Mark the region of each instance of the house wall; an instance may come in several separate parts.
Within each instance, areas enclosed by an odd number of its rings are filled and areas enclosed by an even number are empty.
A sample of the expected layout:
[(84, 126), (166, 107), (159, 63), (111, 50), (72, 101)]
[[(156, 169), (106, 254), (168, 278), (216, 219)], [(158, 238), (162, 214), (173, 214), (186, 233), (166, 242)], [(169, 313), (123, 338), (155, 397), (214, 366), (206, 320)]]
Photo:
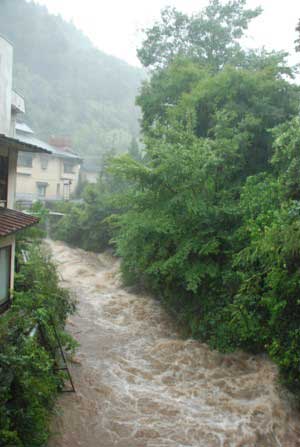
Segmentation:
[[(47, 183), (45, 200), (63, 200), (64, 196), (64, 183), (69, 183), (71, 180), (70, 193), (73, 193), (76, 189), (78, 183), (80, 166), (79, 164), (74, 166), (74, 172), (70, 174), (64, 173), (64, 159), (60, 157), (56, 157), (52, 155), (41, 155), (37, 154), (33, 156), (32, 167), (17, 166), (17, 200), (25, 200), (32, 201), (39, 200), (37, 183)], [(43, 170), (42, 163), (42, 158), (47, 158), (48, 162), (47, 167)]]
[(12, 85), (13, 51), (13, 47), (7, 40), (0, 36), (0, 134), (10, 135), (12, 92)]
[[(0, 134), (3, 134), (7, 136), (14, 136), (14, 117), (15, 113), (12, 113), (12, 98), (13, 100), (12, 83), (13, 57), (13, 48), (11, 43), (1, 36), (0, 37)], [(7, 205), (9, 208), (13, 208), (15, 203), (16, 181), (16, 174), (17, 152), (16, 150), (1, 148), (0, 150), (0, 154), (9, 157), (9, 167), (8, 190)], [(15, 93), (15, 99), (21, 100), (20, 96)]]

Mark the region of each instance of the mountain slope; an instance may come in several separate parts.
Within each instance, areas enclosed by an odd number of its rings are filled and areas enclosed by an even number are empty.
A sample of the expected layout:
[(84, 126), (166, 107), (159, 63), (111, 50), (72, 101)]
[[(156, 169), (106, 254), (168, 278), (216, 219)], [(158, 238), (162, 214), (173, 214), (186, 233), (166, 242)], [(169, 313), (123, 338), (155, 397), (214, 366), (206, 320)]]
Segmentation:
[(14, 79), (15, 89), (25, 96), (27, 107), (27, 120), (42, 137), (46, 138), (53, 134), (71, 137), (74, 145), (83, 154), (98, 154), (110, 149), (125, 150), (128, 146), (132, 137), (138, 135), (138, 110), (133, 103), (144, 75), (143, 71), (96, 49), (85, 35), (72, 24), (66, 22), (59, 16), (50, 15), (45, 7), (23, 0), (0, 0), (0, 33), (9, 39), (14, 45)]

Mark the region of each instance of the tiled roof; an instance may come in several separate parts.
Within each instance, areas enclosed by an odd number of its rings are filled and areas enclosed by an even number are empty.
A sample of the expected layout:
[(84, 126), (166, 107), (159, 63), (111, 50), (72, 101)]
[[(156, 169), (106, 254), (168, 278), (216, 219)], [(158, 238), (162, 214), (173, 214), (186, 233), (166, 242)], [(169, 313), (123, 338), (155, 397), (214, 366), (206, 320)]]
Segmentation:
[(0, 237), (4, 237), (17, 232), (38, 223), (39, 219), (28, 214), (23, 213), (19, 211), (13, 210), (6, 208), (0, 208)]

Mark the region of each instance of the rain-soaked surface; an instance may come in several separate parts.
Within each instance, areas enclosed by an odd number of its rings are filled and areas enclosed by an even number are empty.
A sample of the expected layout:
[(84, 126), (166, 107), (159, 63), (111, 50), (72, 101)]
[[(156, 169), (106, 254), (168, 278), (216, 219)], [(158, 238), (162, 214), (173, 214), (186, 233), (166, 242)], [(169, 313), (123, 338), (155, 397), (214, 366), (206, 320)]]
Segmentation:
[(77, 394), (63, 394), (59, 402), (58, 414), (53, 421), (53, 429), (57, 434), (50, 440), (49, 447), (184, 447), (300, 447), (300, 419), (276, 384), (276, 368), (263, 357), (255, 357), (240, 353), (226, 356), (210, 351), (206, 345), (195, 341), (182, 339), (171, 321), (158, 302), (148, 297), (130, 293), (122, 288), (118, 272), (118, 261), (107, 255), (98, 255), (71, 248), (59, 242), (49, 242), (63, 280), (63, 285), (75, 293), (79, 302), (77, 315), (71, 318), (68, 327), (80, 345), (72, 371), (77, 390)]

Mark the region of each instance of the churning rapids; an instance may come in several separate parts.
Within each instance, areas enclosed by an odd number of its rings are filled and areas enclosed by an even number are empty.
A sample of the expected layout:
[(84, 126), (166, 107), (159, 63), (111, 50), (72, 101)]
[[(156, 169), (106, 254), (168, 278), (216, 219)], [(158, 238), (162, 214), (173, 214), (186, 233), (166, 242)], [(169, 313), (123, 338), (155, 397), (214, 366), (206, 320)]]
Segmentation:
[(74, 293), (78, 301), (78, 313), (69, 320), (68, 328), (80, 344), (76, 360), (72, 365), (72, 372), (77, 390), (77, 394), (65, 394), (60, 398), (58, 413), (53, 422), (53, 429), (56, 433), (48, 445), (52, 447), (184, 447), (295, 447), (300, 446), (300, 419), (278, 387), (276, 369), (267, 359), (239, 353), (225, 356), (209, 350), (206, 345), (195, 341), (182, 339), (168, 316), (158, 302), (146, 296), (136, 295), (127, 291), (121, 286), (118, 261), (106, 254), (97, 255), (70, 248), (63, 243), (49, 242), (62, 279), (62, 284)]

